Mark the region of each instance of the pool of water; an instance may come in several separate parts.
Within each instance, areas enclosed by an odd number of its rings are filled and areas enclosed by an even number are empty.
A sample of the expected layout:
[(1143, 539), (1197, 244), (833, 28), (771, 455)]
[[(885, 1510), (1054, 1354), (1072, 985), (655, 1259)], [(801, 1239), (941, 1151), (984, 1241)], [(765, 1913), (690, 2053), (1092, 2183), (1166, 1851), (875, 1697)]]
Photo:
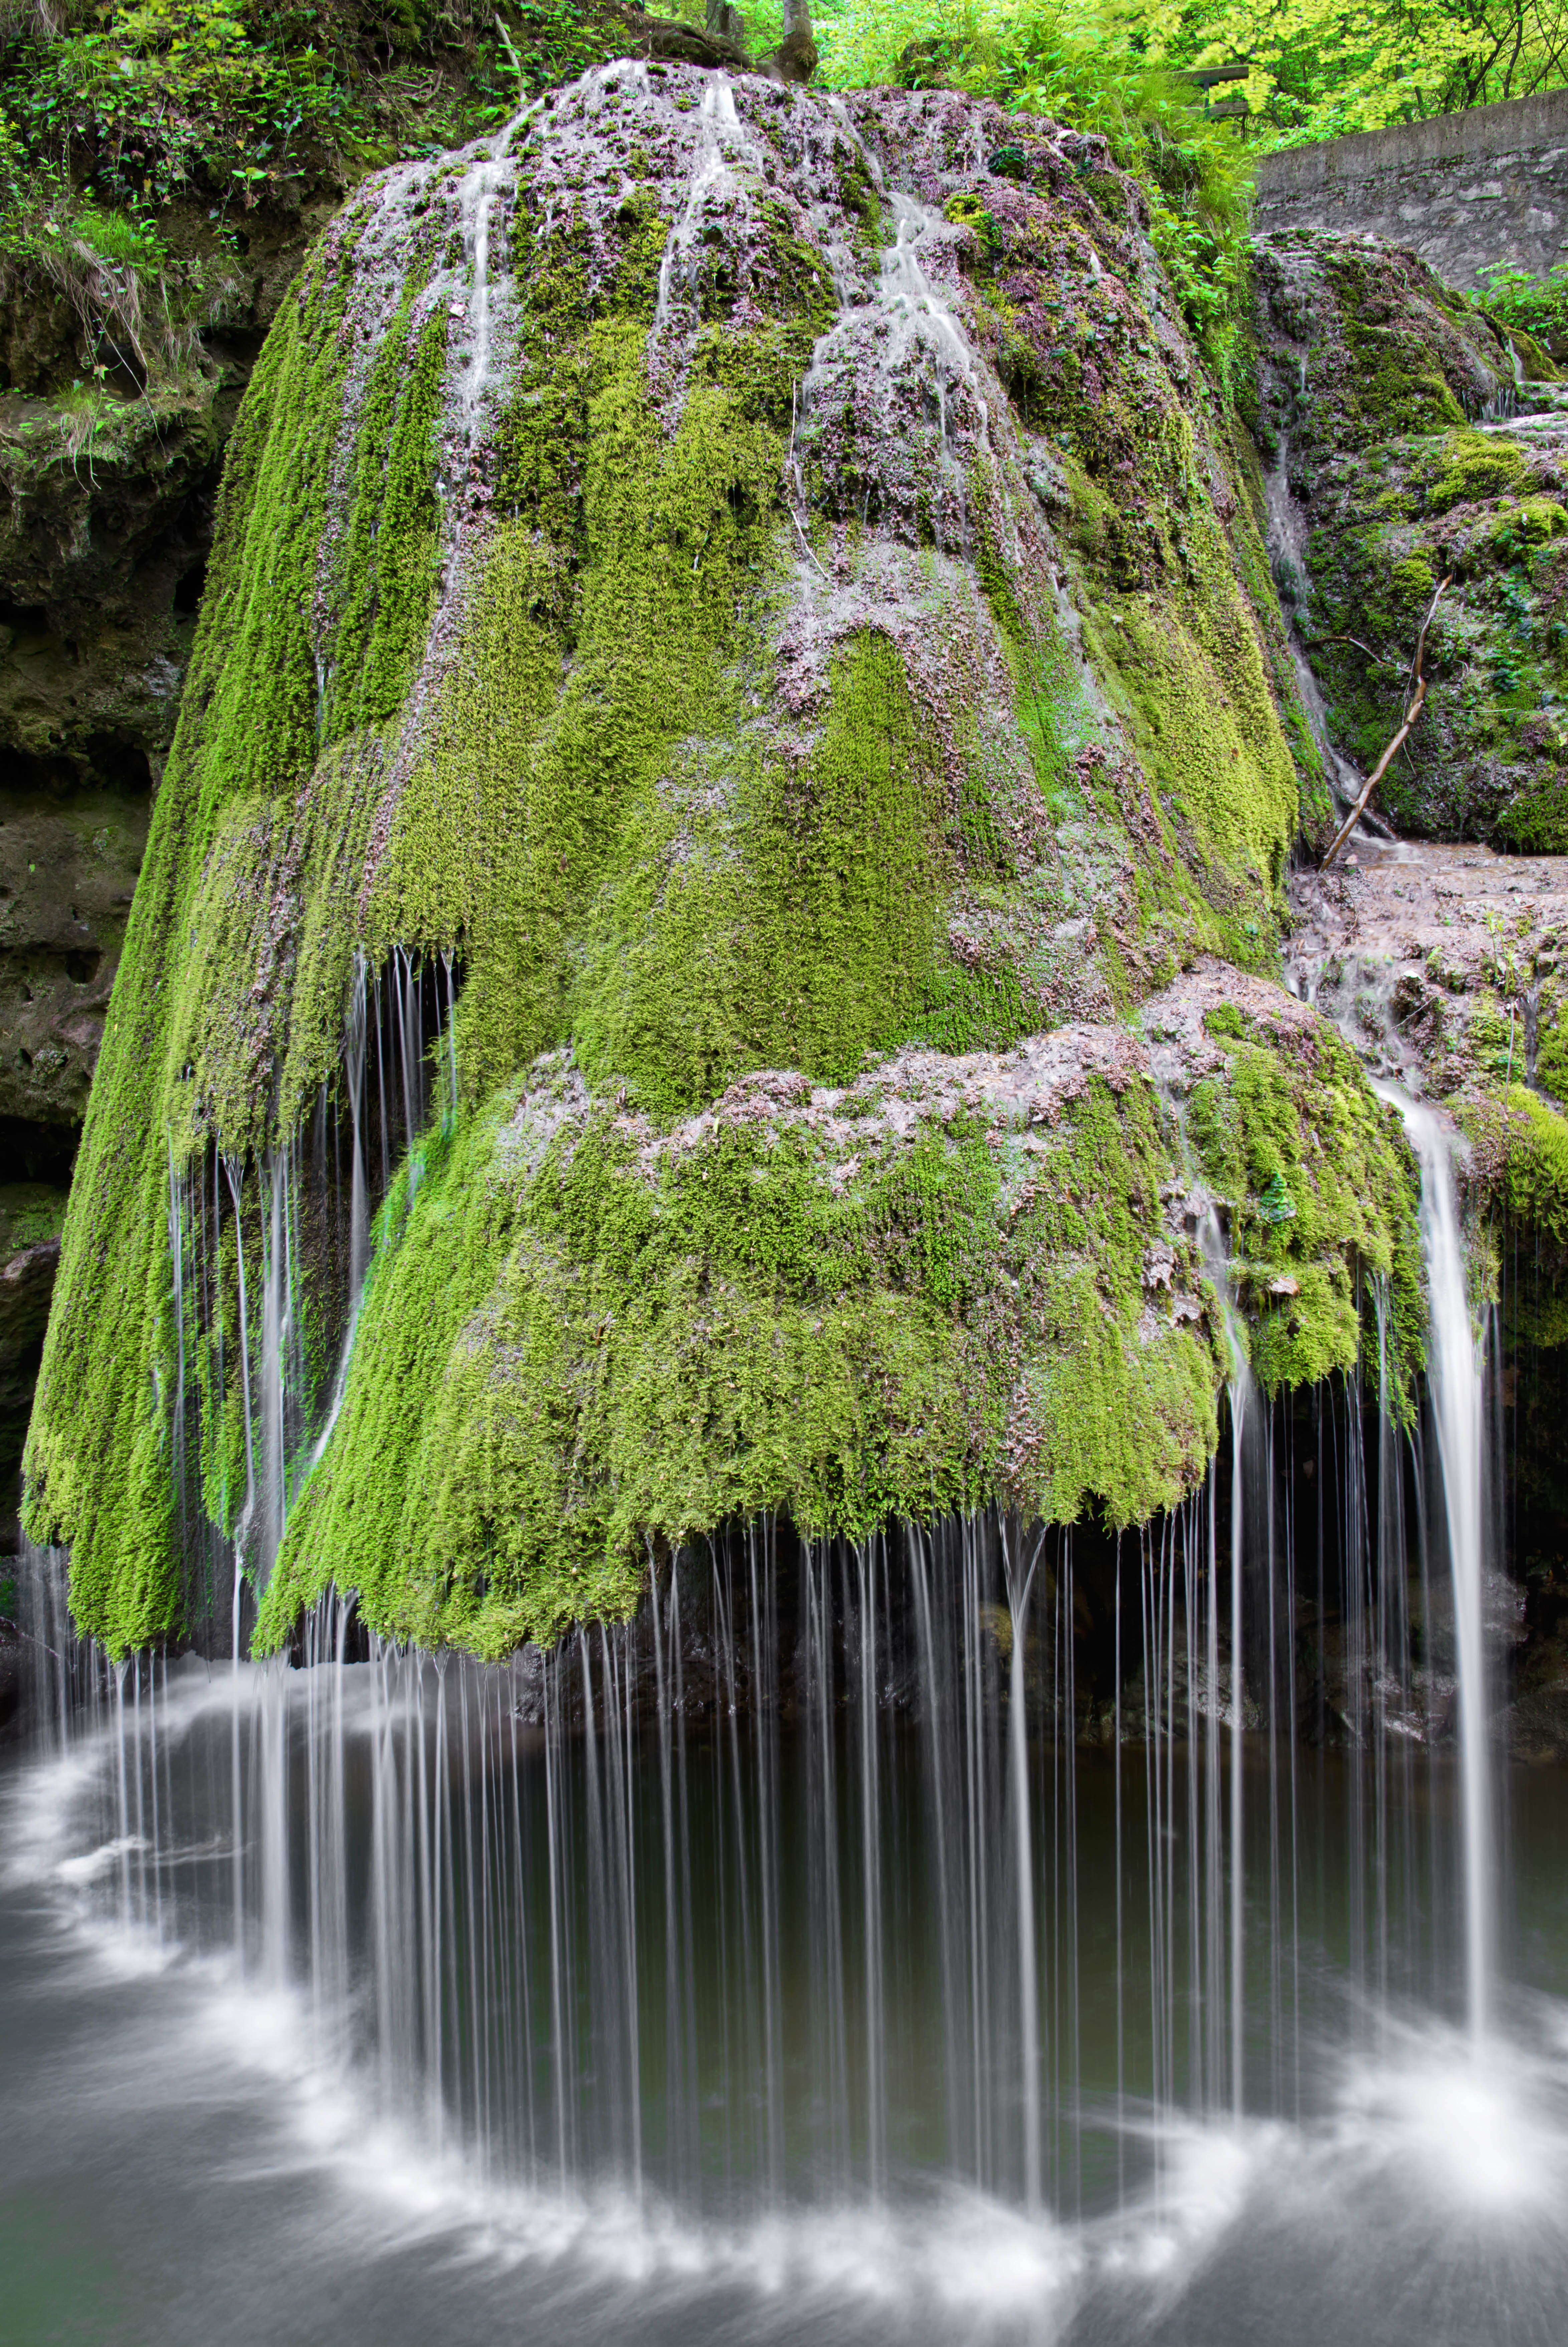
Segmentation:
[[(445, 1816), (453, 1907), (447, 2005), (402, 2022), (374, 1922), (389, 1868), (370, 1733), (356, 1759), (354, 1714), (377, 1676), (365, 1664), (323, 1684), (348, 1727), (341, 1804), (344, 1937), (327, 1963), (310, 1809), (312, 1673), (188, 1673), (162, 1690), (157, 1763), (138, 1779), (155, 1696), (137, 1726), (109, 1716), (64, 1750), (8, 1756), (0, 1773), (0, 2328), (15, 2342), (406, 2342), (1026, 2340), (1317, 2343), (1329, 2336), (1406, 2347), (1561, 2341), (1568, 2296), (1568, 1889), (1562, 1777), (1521, 1771), (1507, 1782), (1505, 1988), (1496, 2030), (1479, 2050), (1465, 2033), (1451, 1868), (1452, 1771), (1439, 1759), (1394, 1778), (1341, 1755), (1245, 1751), (1244, 2095), (1236, 2116), (1223, 2010), (1229, 1880), (1209, 1873), (1205, 1821), (1228, 1810), (1178, 1747), (1082, 1756), (1050, 1800), (1048, 1753), (1030, 1751), (1043, 2163), (1036, 2205), (1005, 2147), (1020, 2112), (1019, 2031), (1007, 2013), (957, 2074), (953, 2040), (1019, 1982), (1018, 1965), (957, 1980), (944, 1952), (920, 1737), (889, 1723), (876, 1754), (877, 1917), (866, 1920), (865, 1832), (840, 1819), (841, 2010), (825, 2014), (808, 1860), (820, 1831), (795, 1723), (755, 1768), (715, 1733), (689, 1752), (692, 1934), (672, 1949), (657, 1842), (659, 1741), (632, 1733), (620, 1751), (635, 1864), (620, 1942), (598, 1877), (591, 1791), (618, 1747), (575, 1733), (550, 1790), (538, 1741), (515, 1755), (515, 1831), (553, 1798), (560, 1831), (494, 1901), (495, 1773), (452, 1765), (425, 1811), (399, 1809), (399, 1833)], [(549, 1900), (553, 1849), (571, 1994), (573, 2145), (559, 2161), (551, 2014), (531, 1906)], [(681, 2073), (697, 2157), (684, 2170), (668, 2157), (676, 2067), (665, 2038), (670, 1964), (694, 1975)], [(759, 1961), (763, 1881), (736, 1880), (738, 1854), (762, 1850), (772, 1784), (777, 1962)], [(399, 1713), (402, 1756), (464, 1749), (453, 1683), (439, 1723)], [(636, 2080), (601, 2016), (636, 1974)], [(993, 1935), (1009, 1938), (1005, 1850), (995, 1856)], [(821, 2030), (839, 2031), (844, 2107), (833, 2102)], [(608, 2118), (637, 2095), (641, 2157)], [(416, 1865), (392, 1906), (418, 1938)], [(851, 1710), (839, 1788), (862, 1782)], [(439, 2045), (444, 2093), (434, 2115), (429, 2047)], [(976, 1850), (1007, 1824), (979, 1809)], [(980, 2092), (984, 2127), (954, 2115)]]

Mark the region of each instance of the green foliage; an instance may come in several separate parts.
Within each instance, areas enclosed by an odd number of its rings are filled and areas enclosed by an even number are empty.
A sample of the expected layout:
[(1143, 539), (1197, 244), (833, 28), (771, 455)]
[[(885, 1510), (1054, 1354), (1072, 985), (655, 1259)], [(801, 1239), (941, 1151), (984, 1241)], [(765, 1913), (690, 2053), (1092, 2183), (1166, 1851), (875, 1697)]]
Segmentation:
[(372, 12), (358, 0), (278, 5), (268, 0), (108, 0), (97, 7), (72, 5), (58, 24), (44, 10), (0, 12), (0, 265), (10, 262), (12, 297), (24, 302), (62, 293), (77, 313), (98, 363), (129, 354), (142, 373), (175, 374), (193, 361), (197, 332), (222, 314), (252, 213), (295, 214), (313, 193), (336, 200), (363, 170), (407, 156), (436, 154), (512, 117), (525, 99), (627, 49), (627, 20), (600, 0), (514, 0), (506, 12), (451, 10), (436, 0), (404, 0), (390, 12)]
[(1568, 17), (1560, 0), (1363, 0), (1352, 10), (1335, 0), (1158, 0), (1154, 6), (1124, 5), (1116, 21), (1136, 30), (1151, 59), (1176, 71), (1246, 63), (1245, 80), (1225, 86), (1223, 97), (1249, 106), (1248, 135), (1262, 146), (1294, 145), (1485, 104), (1562, 84)]
[(1530, 336), (1554, 348), (1568, 343), (1568, 263), (1559, 263), (1540, 278), (1509, 263), (1496, 263), (1481, 271), (1481, 306), (1503, 327)]
[(52, 162), (107, 202), (159, 207), (192, 184), (221, 206), (251, 207), (268, 184), (299, 170), (302, 145), (331, 138), (346, 126), (353, 107), (347, 86), (308, 41), (301, 46), (271, 44), (240, 0), (123, 0), (82, 28), (23, 43), (8, 57), (0, 100), (25, 153), (35, 161)]

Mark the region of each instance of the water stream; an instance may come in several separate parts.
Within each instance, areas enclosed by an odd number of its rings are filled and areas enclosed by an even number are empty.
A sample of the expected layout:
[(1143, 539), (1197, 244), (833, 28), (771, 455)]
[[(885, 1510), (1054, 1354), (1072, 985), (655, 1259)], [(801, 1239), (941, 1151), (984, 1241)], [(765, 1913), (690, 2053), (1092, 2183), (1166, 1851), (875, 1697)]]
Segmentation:
[[(174, 2141), (195, 2123), (224, 2133), (235, 2217), (355, 2301), (347, 2335), (539, 2338), (744, 2337), (1307, 2340), (1335, 2314), (1385, 2340), (1551, 2339), (1568, 2271), (1568, 1984), (1550, 1807), (1515, 1798), (1516, 1844), (1543, 1929), (1525, 1988), (1497, 1983), (1481, 1635), (1481, 1413), (1445, 1135), (1414, 1108), (1434, 1297), (1433, 1396), (1452, 1571), (1461, 1760), (1386, 1732), (1441, 1699), (1364, 1621), (1409, 1573), (1399, 1510), (1367, 1505), (1400, 1440), (1349, 1388), (1306, 1421), (1253, 1390), (1238, 1348), (1228, 1460), (1172, 1519), (1117, 1543), (982, 1520), (844, 1548), (760, 1525), (679, 1559), (630, 1625), (581, 1633), (499, 1669), (369, 1646), (344, 1605), (318, 1609), (295, 1667), (147, 1660), (112, 1671), (70, 1639), (57, 1558), (30, 1559), (30, 1632), (45, 1667), (46, 1742), (9, 1783), (2, 1932), (63, 2050), (125, 2024), (50, 2112), (43, 2137), (67, 2164), (82, 2127), (117, 2125), (131, 2095), (190, 2218), (224, 2185), (184, 2171)], [(231, 2285), (221, 2222), (194, 2259), (220, 2297)], [(26, 2270), (14, 2215), (0, 2221), (0, 2270)], [(1327, 1706), (1348, 1731), (1337, 1746), (1299, 1733)], [(1326, 2229), (1346, 2272), (1312, 2263)], [(1503, 2291), (1507, 2332), (1476, 2321)]]
[(1491, 2023), (1493, 1987), (1492, 1930), (1498, 1887), (1491, 1775), (1488, 1668), (1484, 1631), (1485, 1532), (1482, 1505), (1484, 1432), (1483, 1378), (1459, 1225), (1451, 1134), (1436, 1111), (1402, 1094), (1398, 1101), (1421, 1173), (1421, 1222), (1430, 1293), (1428, 1383), (1441, 1474), (1454, 1608), (1460, 1768), (1468, 2024), (1480, 2052)]

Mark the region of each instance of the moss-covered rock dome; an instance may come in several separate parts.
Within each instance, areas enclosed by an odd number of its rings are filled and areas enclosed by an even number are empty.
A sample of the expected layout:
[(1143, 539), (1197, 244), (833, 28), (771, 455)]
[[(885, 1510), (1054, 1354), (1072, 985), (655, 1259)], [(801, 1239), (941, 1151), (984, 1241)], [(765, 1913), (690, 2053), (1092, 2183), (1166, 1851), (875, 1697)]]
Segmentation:
[[(1189, 344), (1126, 179), (1098, 141), (946, 92), (825, 97), (692, 67), (620, 61), (548, 97), (493, 143), (374, 180), (322, 238), (273, 327), (235, 433), (197, 644), (93, 1092), (27, 1458), (34, 1533), (70, 1542), (77, 1621), (118, 1649), (186, 1628), (214, 1601), (213, 1525), (261, 1585), (264, 1642), (330, 1580), (383, 1632), (491, 1651), (631, 1604), (659, 1545), (765, 1508), (822, 1532), (1000, 1501), (1032, 1515), (1140, 1521), (1187, 1491), (1211, 1457), (1227, 1349), (1194, 1234), (1216, 1194), (1253, 1279), (1259, 1373), (1286, 1383), (1354, 1362), (1366, 1274), (1411, 1296), (1413, 1181), (1394, 1126), (1332, 1030), (1275, 982), (1283, 871), (1315, 767), (1265, 560), (1256, 465)], [(368, 1050), (380, 1073), (381, 1182), (363, 1135)], [(386, 1193), (362, 1291), (366, 1187)], [(393, 1045), (404, 1051), (402, 1126), (385, 1105)]]

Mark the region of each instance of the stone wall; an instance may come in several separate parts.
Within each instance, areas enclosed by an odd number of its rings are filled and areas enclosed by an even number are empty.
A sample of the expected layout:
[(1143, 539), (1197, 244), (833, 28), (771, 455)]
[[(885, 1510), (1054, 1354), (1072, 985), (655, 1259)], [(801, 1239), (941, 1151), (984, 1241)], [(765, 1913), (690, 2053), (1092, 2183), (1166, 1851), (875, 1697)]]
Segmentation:
[(1372, 232), (1412, 249), (1449, 284), (1473, 287), (1485, 266), (1504, 261), (1542, 274), (1568, 253), (1568, 88), (1269, 155), (1259, 162), (1255, 224), (1260, 234), (1292, 227)]

